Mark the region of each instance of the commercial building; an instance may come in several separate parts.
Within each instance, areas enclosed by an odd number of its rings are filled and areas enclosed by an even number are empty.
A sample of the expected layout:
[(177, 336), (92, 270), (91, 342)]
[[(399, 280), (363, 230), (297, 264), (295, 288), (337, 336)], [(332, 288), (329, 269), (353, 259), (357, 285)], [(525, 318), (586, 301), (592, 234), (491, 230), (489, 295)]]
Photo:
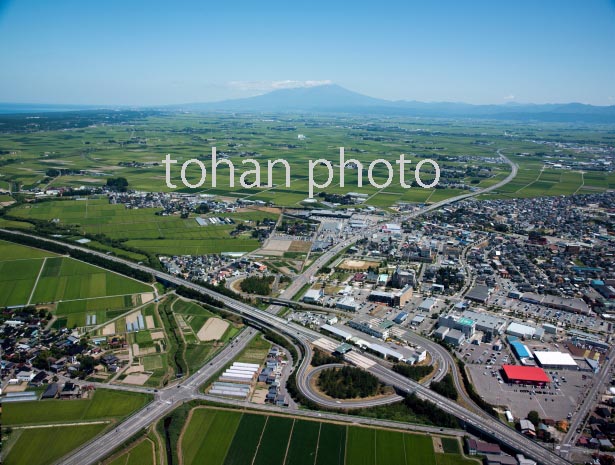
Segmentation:
[(465, 296), (466, 299), (481, 303), (485, 303), (488, 299), (490, 295), (490, 290), (488, 286), (480, 284), (476, 284)]
[(304, 295), (302, 300), (307, 303), (320, 303), (320, 302), (324, 296), (324, 291), (321, 289), (309, 289)]
[(379, 291), (373, 291), (368, 295), (368, 300), (374, 302), (380, 302), (392, 307), (397, 306), (403, 306), (412, 298), (413, 288), (408, 285), (398, 291), (393, 292)]
[(365, 320), (361, 319), (351, 320), (347, 322), (348, 326), (370, 335), (381, 339), (385, 339), (389, 337), (389, 329), (392, 324), (392, 322), (385, 320), (382, 321), (376, 318), (372, 318)]
[(509, 343), (513, 351), (517, 358), (521, 361), (525, 359), (528, 359), (532, 357), (530, 350), (521, 341), (515, 340), (510, 340), (509, 338)]
[(455, 329), (451, 329), (444, 337), (444, 342), (445, 342), (452, 345), (456, 347), (460, 345), (466, 338), (464, 334), (459, 330)]
[(354, 297), (347, 296), (342, 298), (336, 303), (336, 308), (338, 308), (341, 310), (355, 312), (357, 311), (359, 307), (359, 303), (355, 301)]
[(498, 317), (487, 313), (481, 313), (469, 310), (465, 310), (462, 314), (463, 317), (468, 318), (474, 321), (476, 330), (492, 337), (502, 334), (506, 325), (507, 321), (505, 318)]
[(514, 365), (503, 365), (502, 368), (505, 378), (508, 382), (526, 384), (543, 385), (550, 382), (550, 379), (547, 374), (542, 368), (538, 367)]
[(474, 335), (475, 329), (475, 322), (468, 318), (462, 317), (455, 315), (450, 314), (448, 315), (439, 317), (438, 322), (439, 326), (444, 326), (449, 328), (454, 329), (463, 333), (466, 338), (470, 338)]
[(565, 353), (556, 351), (534, 351), (534, 357), (539, 366), (549, 369), (577, 369), (578, 366), (576, 362), (569, 353)]
[(521, 324), (516, 322), (511, 322), (506, 330), (506, 334), (514, 336), (521, 338), (531, 339), (534, 335), (536, 331), (536, 328), (531, 326)]

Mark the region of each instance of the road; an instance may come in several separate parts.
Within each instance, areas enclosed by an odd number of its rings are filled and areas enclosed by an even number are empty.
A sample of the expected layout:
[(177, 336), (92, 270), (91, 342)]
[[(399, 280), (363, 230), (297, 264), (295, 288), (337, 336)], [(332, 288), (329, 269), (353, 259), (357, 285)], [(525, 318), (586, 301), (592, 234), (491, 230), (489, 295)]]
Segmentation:
[(582, 432), (577, 434), (577, 429), (581, 427), (585, 422), (586, 417), (591, 411), (603, 389), (608, 386), (612, 373), (612, 369), (615, 353), (615, 347), (612, 347), (607, 356), (608, 360), (606, 360), (597, 376), (594, 378), (592, 386), (589, 391), (584, 400), (571, 420), (569, 429), (561, 443), (567, 445), (574, 446)]
[[(378, 364), (374, 364), (367, 370), (385, 382), (404, 392), (414, 392), (420, 397), (435, 403), (443, 410), (454, 415), (467, 424), (511, 448), (519, 451), (545, 465), (564, 465), (570, 462), (483, 413), (475, 413), (419, 384), (404, 377)], [(307, 396), (311, 395), (310, 390), (305, 387), (307, 371), (312, 352), (311, 343), (317, 339), (327, 339), (319, 333), (289, 322), (273, 314), (261, 310), (196, 284), (160, 271), (119, 258), (74, 245), (35, 236), (22, 232), (11, 231), (1, 229), (10, 234), (34, 237), (41, 241), (57, 243), (69, 248), (100, 256), (152, 274), (158, 278), (174, 284), (184, 286), (215, 298), (231, 310), (250, 320), (296, 340), (303, 348), (304, 356), (297, 372), (297, 384), (302, 393)], [(178, 394), (174, 397), (170, 394), (171, 390), (164, 390), (154, 404), (125, 420), (117, 430), (118, 439), (112, 442), (106, 435), (99, 439), (89, 443), (70, 456), (63, 464), (83, 464), (92, 463), (102, 458), (117, 445), (173, 409), (180, 396), (185, 400), (191, 398), (198, 398), (193, 389), (178, 388)], [(427, 212), (458, 201), (495, 190), (513, 179), (517, 171), (517, 166), (498, 152), (512, 167), (511, 174), (504, 180), (486, 189), (452, 198), (411, 213), (408, 217), (414, 218)], [(194, 381), (193, 377), (200, 376), (205, 380), (216, 372), (215, 366), (221, 367), (234, 356), (233, 349), (237, 349), (238, 345), (224, 349), (215, 359), (214, 365), (202, 369), (186, 381)], [(344, 248), (365, 236), (360, 235), (335, 246), (315, 262), (300, 279), (312, 275), (323, 265)], [(367, 233), (372, 234), (368, 227)], [(167, 401), (165, 396), (171, 396)]]

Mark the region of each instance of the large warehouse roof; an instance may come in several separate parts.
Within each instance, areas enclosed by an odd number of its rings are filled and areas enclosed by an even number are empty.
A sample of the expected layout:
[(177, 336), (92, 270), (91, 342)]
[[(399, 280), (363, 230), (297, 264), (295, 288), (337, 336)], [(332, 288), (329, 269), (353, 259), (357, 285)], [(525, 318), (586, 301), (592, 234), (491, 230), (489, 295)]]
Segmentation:
[(574, 360), (570, 354), (554, 351), (535, 351), (534, 355), (538, 363), (542, 366), (577, 366), (577, 364)]
[(526, 382), (547, 383), (551, 381), (545, 371), (541, 368), (537, 367), (513, 365), (503, 365), (502, 368), (508, 380), (515, 381)]

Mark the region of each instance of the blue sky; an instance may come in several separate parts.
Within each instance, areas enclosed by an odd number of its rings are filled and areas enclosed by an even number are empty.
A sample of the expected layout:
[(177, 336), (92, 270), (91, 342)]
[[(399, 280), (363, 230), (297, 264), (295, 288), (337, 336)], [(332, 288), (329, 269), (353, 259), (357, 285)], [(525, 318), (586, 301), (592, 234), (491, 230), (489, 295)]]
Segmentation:
[(536, 102), (581, 102), (602, 105), (615, 105), (615, 0), (466, 1), (334, 2), (233, 2), (85, 1), (0, 1), (0, 101), (11, 102), (144, 105), (208, 101), (254, 95), (277, 88), (331, 82), (371, 96), (394, 100), (459, 101), (473, 103)]

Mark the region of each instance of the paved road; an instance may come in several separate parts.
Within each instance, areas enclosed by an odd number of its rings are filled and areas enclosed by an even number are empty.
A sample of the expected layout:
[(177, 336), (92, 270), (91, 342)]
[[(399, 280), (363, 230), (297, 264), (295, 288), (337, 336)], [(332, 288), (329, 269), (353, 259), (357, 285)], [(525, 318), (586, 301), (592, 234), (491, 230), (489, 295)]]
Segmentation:
[(584, 401), (579, 407), (570, 423), (569, 430), (562, 441), (563, 445), (574, 446), (582, 432), (578, 433), (575, 431), (585, 423), (585, 418), (592, 409), (602, 391), (608, 384), (611, 378), (613, 365), (615, 354), (615, 347), (612, 347), (608, 354), (608, 359), (603, 365), (598, 375), (594, 378), (592, 386)]

